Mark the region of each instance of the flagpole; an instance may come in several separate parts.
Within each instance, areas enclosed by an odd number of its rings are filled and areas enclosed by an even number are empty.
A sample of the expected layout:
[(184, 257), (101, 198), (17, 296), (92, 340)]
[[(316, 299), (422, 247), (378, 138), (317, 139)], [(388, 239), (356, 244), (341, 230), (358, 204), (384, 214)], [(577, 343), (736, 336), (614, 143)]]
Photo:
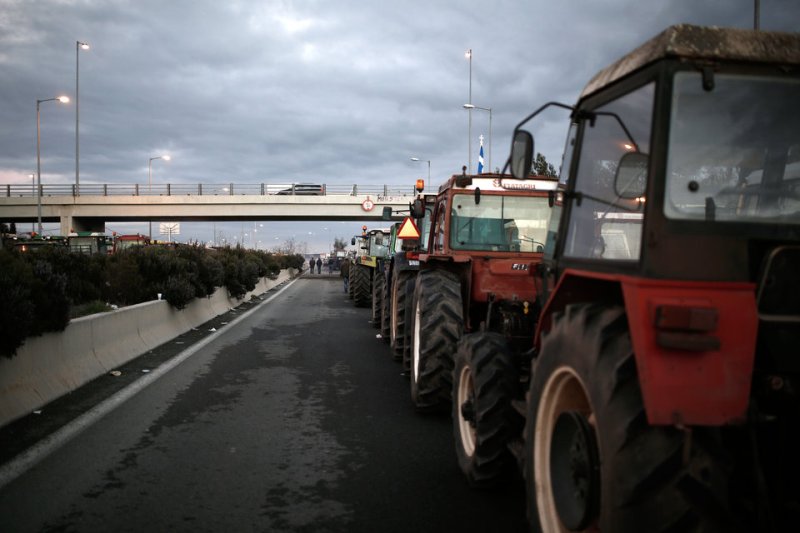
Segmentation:
[[(472, 117), (471, 108), (468, 108), (468, 117), (469, 115), (468, 124), (468, 173), (472, 175), (471, 168), (471, 141), (472, 121)], [(469, 95), (468, 102), (471, 106), (472, 102), (472, 49), (470, 48), (465, 54), (469, 61)]]

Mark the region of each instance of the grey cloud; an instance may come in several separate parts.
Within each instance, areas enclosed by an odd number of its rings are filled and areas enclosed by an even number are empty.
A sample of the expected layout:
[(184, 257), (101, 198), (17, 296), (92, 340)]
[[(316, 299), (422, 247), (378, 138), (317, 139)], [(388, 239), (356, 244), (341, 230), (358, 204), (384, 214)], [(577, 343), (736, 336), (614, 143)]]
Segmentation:
[[(0, 0), (0, 125), (0, 182), (25, 182), (35, 163), (35, 99), (74, 93), (76, 39), (90, 41), (92, 49), (80, 54), (81, 182), (142, 183), (147, 179), (147, 158), (169, 151), (175, 157), (168, 163), (159, 162), (153, 171), (160, 181), (209, 183), (324, 180), (329, 183), (404, 183), (426, 174), (428, 166), (408, 161), (411, 155), (430, 160), (435, 184), (467, 164), (467, 113), (461, 107), (468, 99), (469, 65), (463, 54), (473, 48), (472, 97), (475, 104), (493, 109), (493, 165), (501, 166), (508, 152), (512, 127), (531, 110), (550, 99), (572, 104), (587, 80), (601, 68), (668, 25), (681, 22), (743, 27), (752, 27), (753, 0), (678, 0), (663, 2), (577, 0), (558, 2), (419, 0), (392, 3), (351, 0), (325, 1), (174, 1)], [(43, 168), (48, 181), (71, 183), (74, 179), (74, 106), (43, 106), (42, 128)], [(537, 147), (558, 167), (566, 130), (566, 116), (555, 113), (537, 123)], [(800, 4), (793, 0), (762, 0), (762, 29), (796, 30), (800, 21)], [(486, 113), (473, 112), (473, 156), (477, 151), (477, 134), (488, 135)]]

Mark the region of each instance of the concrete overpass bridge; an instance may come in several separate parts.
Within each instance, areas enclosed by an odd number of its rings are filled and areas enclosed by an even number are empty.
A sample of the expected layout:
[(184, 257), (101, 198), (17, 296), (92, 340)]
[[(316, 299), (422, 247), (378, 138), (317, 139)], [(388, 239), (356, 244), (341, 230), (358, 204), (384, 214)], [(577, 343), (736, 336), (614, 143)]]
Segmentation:
[(41, 185), (38, 192), (33, 185), (13, 184), (0, 185), (0, 222), (8, 223), (43, 222), (60, 222), (60, 233), (65, 235), (71, 231), (105, 231), (105, 222), (168, 221), (252, 221), (287, 220), (380, 220), (384, 206), (391, 206), (393, 210), (407, 209), (415, 193), (413, 184), (400, 186), (378, 185), (316, 185), (294, 186), (290, 184), (161, 184), (157, 185), (81, 184), (78, 191), (74, 185)]

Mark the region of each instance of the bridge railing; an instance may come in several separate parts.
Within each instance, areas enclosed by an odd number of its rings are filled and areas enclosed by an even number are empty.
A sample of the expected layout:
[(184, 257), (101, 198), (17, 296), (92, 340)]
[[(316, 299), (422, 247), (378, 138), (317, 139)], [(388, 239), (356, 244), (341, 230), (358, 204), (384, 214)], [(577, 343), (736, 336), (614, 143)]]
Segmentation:
[[(42, 196), (175, 196), (196, 195), (200, 196), (241, 195), (330, 195), (413, 196), (415, 193), (413, 184), (399, 185), (318, 184), (304, 184), (280, 183), (276, 184), (258, 183), (236, 184), (231, 183), (223, 184), (159, 184), (155, 185), (137, 184), (90, 184), (77, 185), (73, 184), (42, 184), (38, 193)], [(17, 184), (0, 185), (0, 193), (7, 197), (36, 197), (36, 189), (35, 185)]]

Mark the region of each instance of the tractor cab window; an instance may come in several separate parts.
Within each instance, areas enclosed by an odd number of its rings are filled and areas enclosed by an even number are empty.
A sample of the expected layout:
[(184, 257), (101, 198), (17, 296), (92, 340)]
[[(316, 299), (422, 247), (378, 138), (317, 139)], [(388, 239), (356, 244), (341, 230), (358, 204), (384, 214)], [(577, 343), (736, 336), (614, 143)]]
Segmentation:
[(390, 238), (392, 243), (391, 247), (392, 251), (392, 255), (402, 251), (403, 240), (397, 237), (397, 231), (398, 227), (395, 227), (392, 231), (391, 237)]
[(569, 176), (576, 140), (578, 128), (578, 124), (571, 123), (568, 133), (565, 148), (563, 152), (558, 184), (556, 191), (548, 225), (544, 249), (545, 258), (552, 258), (555, 252), (555, 245), (557, 238), (563, 203), (563, 195)]
[(428, 238), (433, 220), (433, 210), (431, 206), (425, 208), (425, 216), (417, 221), (418, 228), (420, 232), (419, 250), (422, 252), (428, 251)]
[(380, 257), (387, 257), (389, 248), (389, 236), (380, 231), (370, 235), (369, 242), (369, 252), (371, 256)]
[(723, 74), (715, 74), (712, 90), (704, 90), (701, 73), (681, 72), (675, 75), (671, 115), (664, 212), (666, 216), (672, 219), (800, 224), (800, 132), (795, 111), (800, 100), (800, 80)]
[[(647, 157), (649, 153), (654, 97), (654, 83), (649, 83), (595, 110), (583, 122), (583, 135), (571, 201), (569, 222), (565, 242), (564, 255), (569, 257), (629, 261), (639, 260), (646, 179)], [(632, 177), (627, 167), (620, 164), (625, 154), (638, 154), (637, 163), (642, 175)]]
[(544, 244), (550, 211), (547, 197), (519, 196), (507, 196), (482, 194), (478, 203), (472, 191), (454, 195), (451, 208), (450, 235), (450, 245), (452, 249), (497, 251), (504, 252), (542, 252)]
[(439, 202), (437, 209), (437, 217), (434, 229), (434, 243), (433, 241), (434, 251), (438, 251), (443, 250), (444, 246), (445, 222), (445, 217), (447, 206), (447, 202), (443, 200)]

